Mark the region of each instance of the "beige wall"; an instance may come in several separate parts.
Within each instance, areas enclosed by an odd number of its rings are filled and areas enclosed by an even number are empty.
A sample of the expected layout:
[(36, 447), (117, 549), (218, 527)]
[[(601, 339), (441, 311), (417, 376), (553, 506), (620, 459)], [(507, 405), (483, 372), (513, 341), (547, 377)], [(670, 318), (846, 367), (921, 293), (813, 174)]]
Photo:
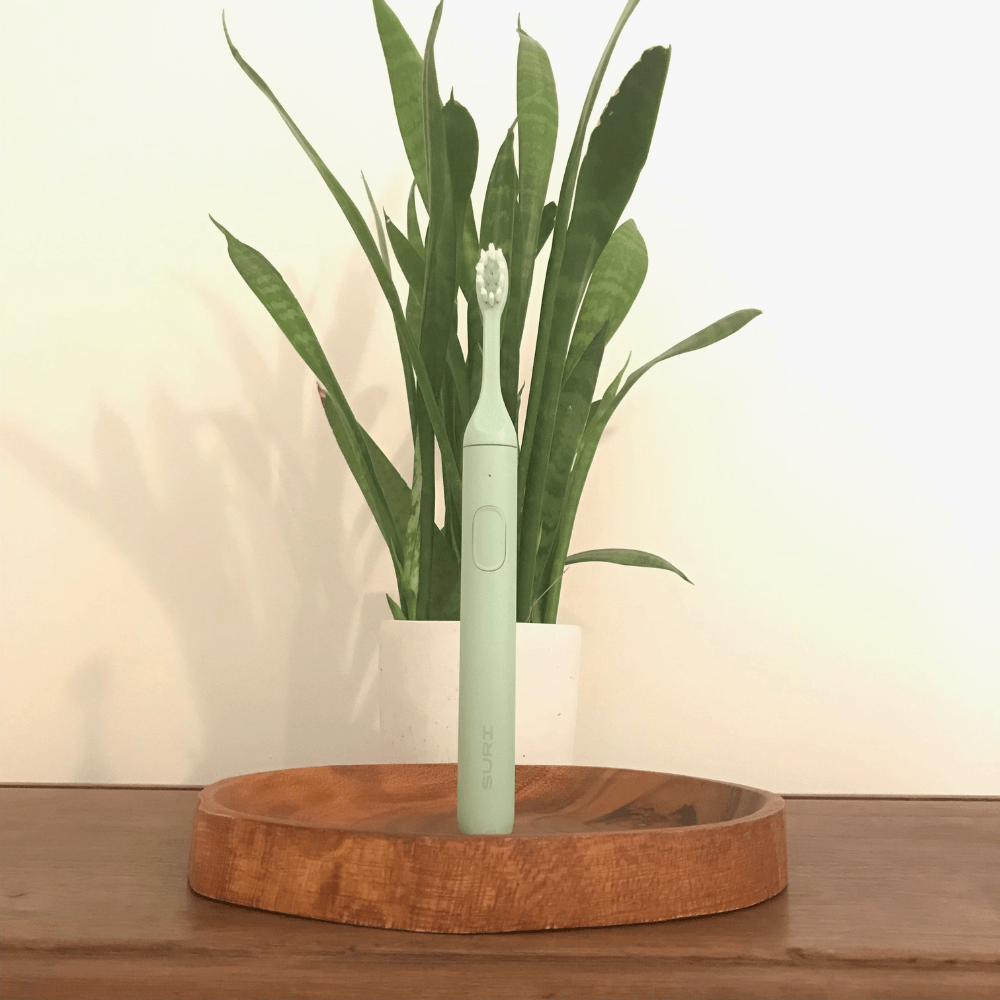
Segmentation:
[[(650, 273), (636, 306), (609, 349), (602, 385), (633, 351), (633, 367), (732, 309), (756, 305), (765, 314), (724, 344), (667, 363), (647, 374), (609, 426), (585, 493), (572, 547), (641, 546), (678, 563), (697, 586), (657, 571), (595, 565), (570, 568), (560, 618), (586, 629), (577, 761), (683, 771), (793, 792), (997, 793), (1000, 776), (998, 401), (996, 66), (990, 4), (644, 4), (623, 34), (599, 106), (647, 44), (675, 46), (650, 161), (628, 208), (649, 245)], [(0, 212), (2, 216), (2, 496), (0, 778), (10, 781), (203, 782), (261, 768), (378, 759), (376, 648), (392, 566), (316, 402), (314, 381), (236, 273), (208, 213), (269, 256), (299, 295), (360, 418), (405, 471), (410, 455), (395, 335), (374, 278), (333, 200), (268, 103), (236, 67), (223, 41), (218, 2), (6, 1), (0, 7)], [(409, 180), (369, 3), (227, 3), (230, 31), (361, 206), (361, 170), (393, 218), (402, 219)], [(440, 83), (471, 109), (481, 134), (477, 207), (494, 154), (514, 114), (515, 17), (549, 50), (562, 116), (554, 198), (583, 95), (620, 3), (591, 3), (576, 26), (560, 23), (561, 2), (448, 2), (438, 42)], [(422, 48), (431, 0), (397, 0), (395, 8)]]

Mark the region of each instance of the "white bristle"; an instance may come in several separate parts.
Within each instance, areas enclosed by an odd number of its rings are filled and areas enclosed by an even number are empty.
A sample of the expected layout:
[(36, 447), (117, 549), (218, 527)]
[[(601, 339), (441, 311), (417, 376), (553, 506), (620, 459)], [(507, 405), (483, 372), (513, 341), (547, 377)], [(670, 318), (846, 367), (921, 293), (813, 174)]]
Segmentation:
[(509, 279), (506, 262), (502, 249), (498, 248), (494, 243), (490, 243), (487, 249), (482, 249), (476, 267), (476, 283), (477, 295), (481, 300), (483, 307), (500, 307), (506, 298), (506, 289)]

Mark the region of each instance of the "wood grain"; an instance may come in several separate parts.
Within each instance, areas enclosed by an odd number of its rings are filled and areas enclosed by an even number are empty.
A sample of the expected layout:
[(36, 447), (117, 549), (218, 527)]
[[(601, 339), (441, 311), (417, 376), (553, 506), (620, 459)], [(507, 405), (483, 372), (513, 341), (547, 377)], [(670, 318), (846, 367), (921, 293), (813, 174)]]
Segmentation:
[(863, 800), (786, 798), (789, 880), (788, 890), (754, 907), (723, 914), (632, 926), (491, 935), (410, 934), (293, 917), (211, 901), (191, 892), (185, 879), (197, 791), (0, 787), (0, 852), (3, 892), (0, 901), (0, 996), (14, 1000), (58, 998), (240, 998), (540, 997), (731, 998), (992, 998), (1000, 997), (1000, 800)]
[(259, 773), (224, 779), (200, 793), (190, 853), (189, 880), (193, 890), (215, 899), (286, 913), (368, 926), (443, 933), (489, 933), (649, 922), (731, 910), (761, 902), (781, 891), (787, 882), (784, 806), (779, 796), (737, 785), (648, 771), (590, 767), (523, 765), (516, 767), (516, 817), (511, 836), (472, 836), (459, 833), (456, 816), (456, 765), (443, 763), (317, 767)]

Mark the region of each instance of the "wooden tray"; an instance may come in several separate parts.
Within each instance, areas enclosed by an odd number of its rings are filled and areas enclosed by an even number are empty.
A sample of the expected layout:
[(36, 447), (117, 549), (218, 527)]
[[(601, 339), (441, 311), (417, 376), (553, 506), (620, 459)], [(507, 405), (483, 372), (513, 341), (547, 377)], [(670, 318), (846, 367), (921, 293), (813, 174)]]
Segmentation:
[(284, 913), (367, 926), (450, 933), (474, 933), (642, 923), (738, 909), (771, 898), (787, 885), (784, 800), (777, 795), (739, 785), (656, 772), (577, 766), (516, 766), (516, 821), (511, 836), (464, 836), (456, 826), (456, 764), (394, 764), (315, 767), (258, 773), (225, 779), (205, 788), (199, 795), (189, 859), (189, 884), (195, 892), (219, 900)]

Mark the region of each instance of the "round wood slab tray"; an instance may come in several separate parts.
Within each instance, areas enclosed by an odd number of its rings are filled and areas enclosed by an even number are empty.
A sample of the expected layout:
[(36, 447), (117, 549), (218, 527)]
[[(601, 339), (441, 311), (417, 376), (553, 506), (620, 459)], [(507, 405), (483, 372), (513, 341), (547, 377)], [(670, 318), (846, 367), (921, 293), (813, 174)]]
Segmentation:
[(739, 785), (650, 771), (574, 766), (518, 765), (516, 769), (516, 820), (509, 836), (464, 835), (458, 830), (456, 812), (457, 764), (445, 764), (380, 764), (299, 768), (231, 777), (206, 787), (199, 796), (189, 860), (189, 883), (194, 892), (219, 900), (278, 912), (359, 925), (444, 933), (500, 932), (652, 922), (731, 910), (756, 904), (779, 893), (787, 884), (784, 800), (780, 796)]

